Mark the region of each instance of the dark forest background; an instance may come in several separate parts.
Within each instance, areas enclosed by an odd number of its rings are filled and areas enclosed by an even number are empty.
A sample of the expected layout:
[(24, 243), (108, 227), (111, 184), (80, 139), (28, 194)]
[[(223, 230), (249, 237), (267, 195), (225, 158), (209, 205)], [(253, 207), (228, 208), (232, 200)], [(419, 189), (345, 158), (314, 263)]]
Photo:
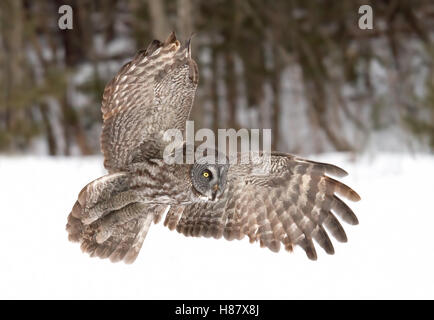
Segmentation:
[[(99, 154), (99, 135), (101, 128), (100, 103), (104, 86), (133, 55), (155, 38), (162, 40), (174, 29), (179, 39), (186, 39), (194, 32), (193, 55), (200, 68), (200, 85), (192, 114), (196, 128), (273, 128), (273, 149), (301, 154), (331, 151), (362, 152), (367, 150), (429, 152), (434, 151), (434, 2), (430, 0), (347, 1), (293, 0), (272, 1), (252, 0), (239, 1), (219, 0), (100, 0), (52, 1), (1, 0), (0, 9), (0, 152), (9, 154), (30, 153), (57, 155)], [(58, 7), (67, 3), (73, 7), (73, 30), (60, 30), (58, 26)], [(359, 6), (369, 4), (374, 10), (374, 27), (371, 31), (358, 28)]]

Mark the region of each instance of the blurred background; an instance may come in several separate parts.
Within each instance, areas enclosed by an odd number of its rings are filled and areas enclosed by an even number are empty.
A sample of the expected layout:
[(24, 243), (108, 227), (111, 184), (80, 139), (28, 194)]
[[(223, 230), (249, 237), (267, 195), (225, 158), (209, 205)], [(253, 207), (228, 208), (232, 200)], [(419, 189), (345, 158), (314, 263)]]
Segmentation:
[[(240, 1), (218, 0), (107, 0), (103, 1), (81, 0), (72, 1), (60, 0), (31, 1), (27, 0), (1, 0), (0, 8), (0, 154), (79, 155), (100, 154), (99, 137), (101, 126), (100, 104), (104, 86), (135, 53), (155, 38), (164, 40), (173, 29), (181, 41), (194, 32), (193, 55), (199, 66), (200, 84), (192, 113), (196, 128), (273, 128), (273, 149), (292, 153), (305, 154), (341, 151), (354, 153), (383, 151), (402, 152), (432, 152), (434, 148), (434, 2), (430, 0), (411, 1), (391, 0), (386, 1), (256, 0)], [(373, 30), (363, 30), (358, 27), (359, 7), (367, 3), (373, 8)], [(58, 9), (65, 3), (73, 8), (73, 30), (60, 30)]]

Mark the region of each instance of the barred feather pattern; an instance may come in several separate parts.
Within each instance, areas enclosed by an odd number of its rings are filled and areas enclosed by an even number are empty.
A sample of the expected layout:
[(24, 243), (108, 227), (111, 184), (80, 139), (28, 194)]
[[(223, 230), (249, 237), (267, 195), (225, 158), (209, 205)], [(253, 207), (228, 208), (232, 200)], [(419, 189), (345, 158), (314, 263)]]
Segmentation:
[(185, 179), (191, 167), (187, 165), (178, 165), (166, 166), (161, 158), (131, 165), (129, 172), (115, 172), (94, 180), (83, 188), (68, 217), (66, 229), (69, 235), (69, 241), (80, 242), (82, 251), (89, 253), (93, 257), (108, 258), (114, 262), (123, 260), (127, 263), (131, 263), (136, 259), (150, 226), (151, 222), (158, 223), (167, 211), (170, 204), (191, 203), (196, 195), (184, 191), (191, 189), (191, 182)]
[[(69, 240), (75, 242), (80, 242), (82, 251), (87, 253), (92, 257), (108, 258), (113, 262), (123, 261), (127, 263), (133, 263), (137, 257), (139, 253), (152, 221), (165, 210), (165, 206), (153, 205), (148, 205), (140, 203), (133, 203), (128, 206), (129, 210), (135, 211), (134, 217), (127, 219), (120, 219), (109, 229), (103, 227), (108, 222), (102, 218), (90, 224), (85, 224), (71, 213), (68, 217), (67, 230), (69, 234)], [(104, 235), (104, 239), (97, 239), (102, 232), (109, 230), (111, 232)], [(124, 212), (123, 208), (120, 211), (111, 213), (111, 217)], [(78, 200), (75, 205), (75, 211), (81, 210)]]
[(279, 251), (281, 244), (291, 252), (296, 244), (304, 249), (308, 257), (313, 260), (318, 259), (313, 240), (329, 254), (334, 254), (334, 248), (327, 231), (340, 242), (347, 242), (347, 237), (344, 230), (336, 216), (353, 226), (359, 222), (353, 212), (338, 196), (354, 201), (360, 200), (359, 195), (346, 185), (328, 176), (328, 174), (340, 177), (347, 175), (345, 171), (333, 165), (315, 162), (283, 154), (276, 154), (271, 158), (272, 170), (268, 176), (252, 176), (253, 166), (231, 165), (228, 175), (228, 187), (218, 202), (195, 203), (182, 207), (182, 214), (179, 207), (171, 208), (166, 219), (168, 226), (187, 236), (199, 236), (219, 238), (223, 237), (228, 240), (241, 239), (247, 235), (251, 242), (259, 242), (261, 247), (266, 247), (275, 252)]
[(124, 170), (128, 164), (142, 161), (147, 158), (160, 157), (167, 143), (164, 139), (164, 132), (168, 129), (176, 129), (185, 130), (185, 123), (189, 116), (198, 82), (198, 70), (195, 61), (191, 59), (189, 42), (183, 47), (173, 33), (163, 43), (157, 40), (153, 41), (146, 50), (139, 51), (131, 62), (127, 63), (107, 85), (104, 91), (101, 110), (102, 110), (104, 122), (101, 137), (101, 147), (104, 154), (104, 165), (111, 172)]

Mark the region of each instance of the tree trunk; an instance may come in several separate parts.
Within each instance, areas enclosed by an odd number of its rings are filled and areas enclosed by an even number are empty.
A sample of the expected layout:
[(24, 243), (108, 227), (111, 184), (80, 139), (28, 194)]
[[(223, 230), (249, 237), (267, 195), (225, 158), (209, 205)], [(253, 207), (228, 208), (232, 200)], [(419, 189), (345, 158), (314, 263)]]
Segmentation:
[(228, 127), (238, 130), (239, 126), (237, 119), (237, 77), (235, 67), (235, 63), (233, 53), (232, 51), (225, 51), (226, 69), (225, 78), (227, 94), (228, 120)]
[(50, 119), (49, 118), (48, 111), (49, 113), (48, 107), (45, 103), (41, 103), (39, 106), (40, 112), (41, 113), (45, 131), (46, 133), (47, 144), (49, 149), (49, 155), (53, 155), (52, 156), (57, 154), (57, 145), (53, 130)]
[(272, 88), (273, 92), (273, 102), (272, 109), (273, 107), (272, 120), (272, 150), (279, 150), (280, 132), (280, 119), (281, 115), (280, 100), (281, 91), (280, 87), (281, 85), (280, 80), (281, 74), (280, 65), (275, 64), (275, 69), (272, 76), (271, 81)]
[(166, 39), (170, 32), (168, 20), (165, 12), (164, 5), (164, 0), (148, 0), (149, 9), (150, 13), (151, 27), (154, 38), (163, 41)]
[(218, 94), (217, 90), (218, 86), (218, 79), (219, 75), (218, 70), (218, 55), (215, 49), (213, 49), (212, 52), (212, 60), (211, 62), (212, 66), (212, 70), (211, 93), (211, 98), (213, 110), (213, 118), (212, 120), (213, 130), (217, 135), (220, 122), (219, 124), (219, 111)]
[(23, 10), (21, 1), (11, 0), (3, 0), (1, 6), (1, 12), (2, 28), (4, 29), (8, 28), (8, 32), (3, 32), (3, 41), (5, 49), (5, 57), (8, 62), (6, 65), (5, 82), (5, 104), (4, 109), (6, 130), (12, 131), (22, 114), (19, 110), (14, 110), (12, 103), (12, 99), (18, 92), (18, 87), (22, 84), (24, 68), (23, 67), (24, 64), (23, 57), (25, 50), (23, 50)]
[(193, 20), (194, 16), (193, 13), (192, 0), (177, 0), (177, 29), (176, 31), (180, 39), (186, 39), (191, 36), (194, 31), (193, 28), (194, 21)]

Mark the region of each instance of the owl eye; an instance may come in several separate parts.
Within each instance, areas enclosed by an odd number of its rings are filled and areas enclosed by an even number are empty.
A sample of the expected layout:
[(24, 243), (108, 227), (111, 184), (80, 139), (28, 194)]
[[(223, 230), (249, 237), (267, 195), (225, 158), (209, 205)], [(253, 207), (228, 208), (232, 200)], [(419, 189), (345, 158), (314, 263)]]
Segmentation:
[(205, 170), (202, 172), (202, 176), (208, 179), (211, 179), (212, 177), (212, 175), (210, 171), (209, 170)]

